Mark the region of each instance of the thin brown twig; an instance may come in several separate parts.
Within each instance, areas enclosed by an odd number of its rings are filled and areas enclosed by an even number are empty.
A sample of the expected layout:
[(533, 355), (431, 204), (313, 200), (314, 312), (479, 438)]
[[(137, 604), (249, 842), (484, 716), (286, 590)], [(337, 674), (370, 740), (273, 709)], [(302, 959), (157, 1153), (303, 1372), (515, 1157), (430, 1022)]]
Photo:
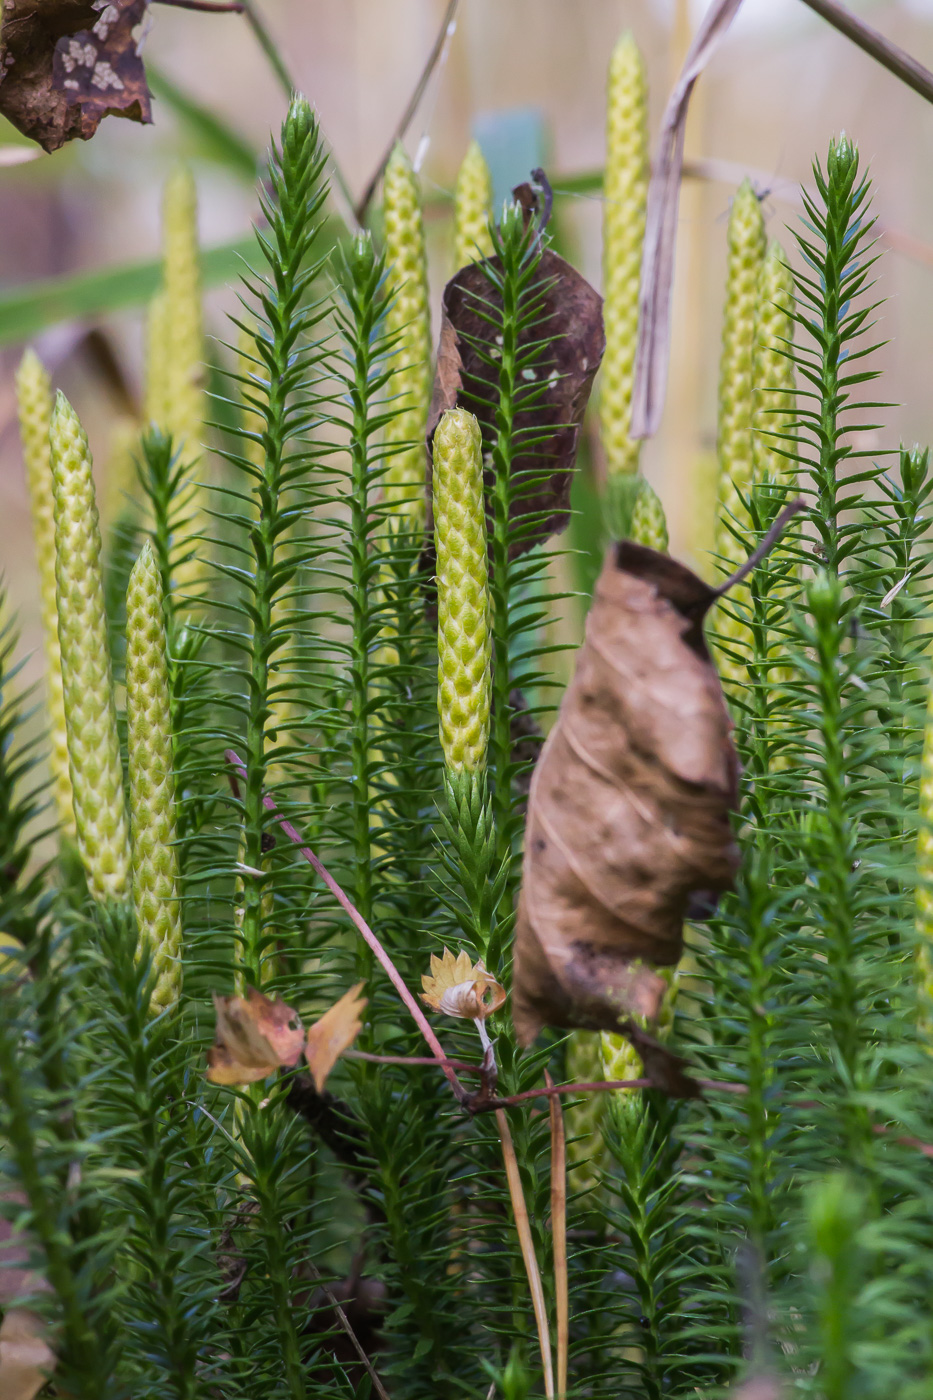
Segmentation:
[[(459, 1102), (464, 1103), (470, 1098), (468, 1092), (460, 1082), (431, 1026), (379, 939), (339, 885), (312, 850), (305, 844), (299, 830), (279, 812), (275, 800), (270, 794), (263, 792), (261, 801), (285, 834), (324, 882), (352, 921), (384, 970), (413, 1018), (448, 1080)], [(231, 748), (225, 751), (225, 758), (246, 781), (249, 773), (244, 763)]]
[(350, 1049), (342, 1051), (342, 1058), (347, 1058), (382, 1064), (441, 1067), (445, 1064), (458, 1071), (479, 1074), (484, 1072), (483, 1067), (477, 1064), (448, 1059), (441, 1061), (435, 1056), (414, 1056), (386, 1055)]
[(933, 102), (933, 74), (913, 57), (835, 0), (802, 0), (805, 4), (856, 45), (929, 102)]
[(443, 53), (460, 0), (449, 0), (441, 26), (414, 90), (386, 149), (369, 182), (355, 210), (357, 221), (362, 225), (380, 179), (397, 142), (403, 139), (416, 112), (432, 74)]
[(225, 13), (243, 13), (245, 8), (241, 0), (188, 0), (154, 0), (159, 3), (172, 7), (195, 11)]
[[(569, 1298), (567, 1240), (567, 1207), (566, 1140), (562, 1107), (559, 1095), (551, 1095), (549, 1102), (551, 1141), (551, 1220), (556, 1310), (556, 1372), (558, 1400), (565, 1400), (568, 1378), (569, 1336)], [(545, 1078), (548, 1089), (555, 1087), (550, 1074), (545, 1070)]]
[(542, 1283), (531, 1232), (530, 1221), (522, 1187), (517, 1158), (506, 1115), (502, 1109), (496, 1109), (496, 1116), (513, 1213), (532, 1300), (539, 1340), (546, 1399), (554, 1400), (554, 1380), (549, 1326)]
[(305, 1259), (305, 1266), (319, 1284), (323, 1293), (356, 1352), (359, 1359), (370, 1377), (374, 1389), (381, 1400), (391, 1400), (388, 1395), (370, 1359), (358, 1339), (345, 1311), (333, 1293), (323, 1281), (323, 1277), (312, 1261)]

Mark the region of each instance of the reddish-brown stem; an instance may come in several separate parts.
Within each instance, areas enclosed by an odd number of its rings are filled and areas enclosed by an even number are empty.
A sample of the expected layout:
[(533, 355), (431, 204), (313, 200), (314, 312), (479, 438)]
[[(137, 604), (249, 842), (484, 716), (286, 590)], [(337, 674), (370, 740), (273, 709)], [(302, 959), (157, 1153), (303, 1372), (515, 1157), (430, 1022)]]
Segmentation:
[(349, 1049), (342, 1052), (342, 1058), (355, 1059), (373, 1063), (416, 1066), (433, 1066), (442, 1068), (445, 1063), (457, 1071), (478, 1074), (484, 1073), (483, 1066), (450, 1059), (440, 1061), (434, 1056), (415, 1056), (385, 1055)]
[[(271, 795), (263, 793), (262, 802), (285, 834), (296, 846), (301, 856), (311, 865), (348, 915), (386, 973), (415, 1022), (449, 1082), (458, 1102), (465, 1103), (469, 1097), (469, 1093), (460, 1082), (431, 1026), (379, 939), (339, 885), (315, 854), (305, 843), (297, 828), (280, 813)], [(225, 759), (246, 779), (247, 771), (245, 764), (231, 748), (225, 751)]]
[(173, 7), (195, 11), (225, 13), (243, 13), (245, 8), (240, 0), (216, 0), (216, 4), (211, 0), (156, 0), (156, 2)]

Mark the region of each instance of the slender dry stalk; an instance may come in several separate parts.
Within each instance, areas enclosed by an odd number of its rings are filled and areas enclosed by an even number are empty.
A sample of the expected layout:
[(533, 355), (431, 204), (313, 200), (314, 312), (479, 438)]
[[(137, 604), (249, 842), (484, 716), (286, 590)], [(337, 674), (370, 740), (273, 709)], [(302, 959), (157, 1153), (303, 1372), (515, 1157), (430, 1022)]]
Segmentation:
[(530, 1291), (537, 1326), (547, 1400), (554, 1400), (555, 1391), (549, 1326), (541, 1277), (532, 1239), (530, 1221), (520, 1178), (520, 1174), (512, 1137), (504, 1110), (496, 1109), (496, 1116), (513, 1213)]
[[(300, 855), (308, 862), (324, 882), (353, 922), (387, 974), (403, 1002), (415, 1021), (448, 1080), (459, 1102), (464, 1103), (468, 1097), (468, 1092), (460, 1082), (431, 1026), (379, 939), (339, 885), (308, 846), (304, 842), (300, 832), (279, 812), (274, 798), (269, 793), (263, 793), (263, 806), (272, 814), (284, 833), (297, 847)], [(227, 749), (224, 756), (244, 780), (248, 777), (246, 766), (234, 750)]]
[[(569, 1344), (569, 1290), (568, 1283), (566, 1139), (561, 1101), (559, 1095), (551, 1095), (549, 1101), (551, 1140), (551, 1222), (555, 1283), (557, 1339), (556, 1343), (557, 1393), (559, 1400), (564, 1400), (567, 1391)], [(550, 1074), (545, 1070), (546, 1085), (550, 1090), (555, 1086)]]

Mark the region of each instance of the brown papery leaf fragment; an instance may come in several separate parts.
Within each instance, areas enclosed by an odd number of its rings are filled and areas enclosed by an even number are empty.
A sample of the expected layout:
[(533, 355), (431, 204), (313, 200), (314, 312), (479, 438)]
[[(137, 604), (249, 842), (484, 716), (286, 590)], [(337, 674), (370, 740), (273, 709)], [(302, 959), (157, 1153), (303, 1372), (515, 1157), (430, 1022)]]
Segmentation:
[[(629, 1021), (654, 1019), (666, 984), (650, 965), (674, 965), (681, 955), (683, 922), (692, 901), (707, 902), (731, 886), (739, 858), (728, 818), (736, 804), (739, 767), (719, 680), (704, 640), (701, 621), (718, 594), (676, 561), (628, 541), (611, 547), (598, 581), (575, 674), (538, 762), (529, 797), (522, 886), (517, 919), (513, 1014), (519, 1042), (528, 1044), (543, 1025), (636, 1031)], [(674, 1058), (657, 1046), (665, 1063), (646, 1070), (653, 1079), (678, 1077)], [(655, 1043), (646, 1037), (638, 1053), (650, 1055)]]
[(212, 1083), (230, 1085), (248, 1084), (263, 1079), (283, 1067), (292, 1067), (298, 1062), (305, 1044), (305, 1033), (296, 1011), (283, 1002), (271, 1000), (252, 987), (245, 997), (213, 997), (217, 1018), (215, 1043), (208, 1052), (207, 1079)]
[(359, 982), (341, 997), (308, 1031), (305, 1054), (317, 1092), (322, 1094), (327, 1079), (339, 1057), (353, 1042), (362, 1028), (362, 1013), (368, 1003), (366, 998), (359, 995), (365, 983)]
[(90, 139), (105, 115), (120, 115), (145, 124), (151, 121), (151, 104), (143, 63), (137, 49), (137, 31), (146, 14), (149, 0), (5, 0), (0, 35), (0, 111), (22, 132), (51, 153), (74, 138)]
[(27, 1309), (11, 1308), (6, 1311), (0, 1324), (0, 1397), (4, 1400), (33, 1400), (46, 1383), (56, 1364), (56, 1356), (45, 1339), (47, 1327), (43, 1319)]
[[(519, 352), (541, 340), (541, 353), (519, 387), (544, 391), (516, 412), (513, 436), (519, 443), (524, 435), (544, 431), (544, 438), (514, 458), (511, 556), (516, 557), (566, 527), (569, 519), (569, 497), (582, 420), (605, 344), (601, 297), (577, 271), (555, 253), (546, 249), (541, 256), (535, 279), (527, 294), (529, 302), (541, 299), (540, 316), (519, 335)], [(495, 257), (461, 268), (444, 289), (435, 383), (427, 430), (429, 449), (437, 423), (445, 411), (460, 405), (476, 415), (482, 431), (487, 502), (491, 499), (493, 475), (488, 456), (496, 441), (495, 413), (499, 403), (496, 327), (487, 320), (491, 307), (494, 324), (501, 312), (502, 300), (488, 273), (501, 275), (501, 262)], [(432, 529), (430, 457), (427, 482), (428, 538)], [(513, 191), (519, 199), (531, 197), (529, 185)], [(484, 363), (483, 352), (492, 356), (493, 364)]]

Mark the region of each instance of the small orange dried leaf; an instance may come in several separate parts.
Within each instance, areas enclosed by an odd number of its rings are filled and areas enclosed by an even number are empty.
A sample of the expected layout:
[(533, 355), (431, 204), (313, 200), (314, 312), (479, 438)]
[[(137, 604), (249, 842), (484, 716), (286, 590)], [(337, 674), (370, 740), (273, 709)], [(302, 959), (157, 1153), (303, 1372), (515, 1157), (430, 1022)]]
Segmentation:
[(422, 976), (422, 999), (431, 1009), (453, 1017), (483, 1020), (501, 1007), (506, 999), (505, 989), (488, 974), (481, 960), (473, 965), (464, 950), (455, 957), (446, 947), (441, 958), (432, 954), (430, 961), (431, 972)]
[(292, 1067), (297, 1063), (304, 1045), (305, 1035), (298, 1013), (284, 1002), (271, 1000), (252, 987), (246, 997), (214, 997), (217, 1020), (215, 1042), (209, 1051), (207, 1077), (210, 1082), (225, 1085), (247, 1084), (266, 1078), (280, 1067)]
[(353, 987), (332, 1006), (308, 1030), (305, 1054), (316, 1089), (319, 1093), (323, 1091), (327, 1078), (340, 1055), (352, 1044), (362, 1027), (361, 1015), (367, 1004), (367, 998), (359, 996), (364, 983), (360, 982)]

